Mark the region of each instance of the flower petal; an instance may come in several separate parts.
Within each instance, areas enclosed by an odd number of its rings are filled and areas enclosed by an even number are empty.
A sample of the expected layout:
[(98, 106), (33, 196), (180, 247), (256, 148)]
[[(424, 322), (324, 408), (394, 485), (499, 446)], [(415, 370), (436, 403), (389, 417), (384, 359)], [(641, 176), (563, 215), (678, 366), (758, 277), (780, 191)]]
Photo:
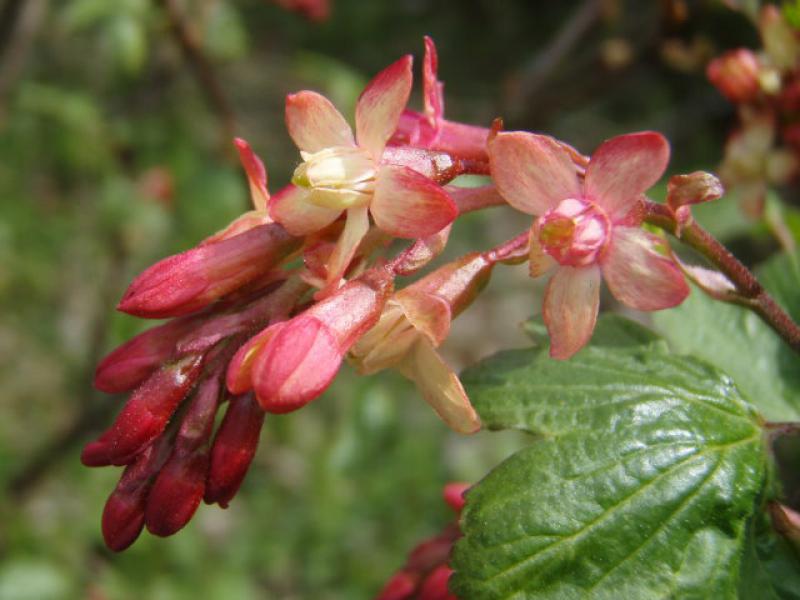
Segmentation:
[(663, 243), (661, 239), (638, 228), (614, 227), (610, 246), (602, 260), (603, 275), (612, 294), (625, 305), (638, 310), (649, 311), (669, 308), (679, 304), (689, 295), (689, 288), (678, 266), (670, 258), (659, 253), (656, 249), (657, 245)]
[(361, 241), (369, 229), (369, 220), (367, 206), (358, 206), (347, 210), (347, 215), (344, 228), (330, 257), (327, 268), (326, 288), (320, 292), (320, 296), (325, 296), (330, 292), (338, 288), (340, 282), (352, 260)]
[(242, 394), (252, 389), (252, 367), (260, 352), (285, 324), (285, 322), (279, 322), (267, 327), (251, 338), (238, 349), (229, 363), (226, 375), (226, 381), (227, 389), (233, 394)]
[(310, 315), (300, 315), (287, 323), (268, 343), (253, 365), (253, 384), (259, 404), (266, 412), (285, 413), (298, 409), (317, 397), (329, 386), (339, 369), (344, 352), (332, 333), (322, 321)]
[(424, 112), (432, 126), (436, 126), (437, 122), (444, 116), (444, 104), (443, 83), (438, 80), (438, 54), (434, 41), (428, 36), (424, 37), (425, 52), (423, 63), (423, 90)]
[(529, 255), (529, 275), (533, 278), (537, 278), (551, 270), (554, 267), (558, 265), (557, 261), (551, 256), (545, 252), (532, 226), (530, 238)]
[(352, 130), (346, 120), (328, 99), (314, 91), (303, 91), (287, 96), (285, 118), (289, 134), (297, 146), (302, 151), (314, 153), (329, 147), (355, 145)]
[(341, 213), (341, 209), (333, 209), (317, 205), (309, 201), (310, 191), (304, 188), (292, 185), (288, 185), (273, 196), (270, 201), (270, 216), (294, 235), (301, 236), (318, 231), (335, 221)]
[(656, 132), (647, 131), (619, 136), (606, 141), (593, 154), (586, 172), (585, 186), (586, 196), (607, 211), (612, 222), (624, 218), (641, 198), (642, 194), (658, 181), (664, 172), (669, 161), (670, 151), (669, 143), (662, 135)]
[(406, 317), (416, 330), (424, 334), (433, 345), (438, 347), (446, 338), (450, 330), (451, 318), (451, 309), (446, 300), (434, 294), (416, 290), (411, 287), (407, 287), (396, 295), (395, 299), (402, 309)]
[(266, 169), (263, 163), (244, 139), (236, 137), (234, 142), (239, 154), (240, 160), (248, 178), (252, 202), (255, 210), (265, 210), (269, 199), (269, 194), (267, 188), (267, 174)]
[(443, 360), (429, 341), (421, 337), (417, 342), (405, 360), (398, 368), (403, 375), (414, 381), (424, 398), (448, 426), (460, 433), (474, 433), (480, 429), (480, 420), (457, 376)]
[(412, 56), (406, 55), (379, 73), (367, 86), (359, 98), (356, 108), (356, 133), (359, 146), (369, 151), (377, 163), (380, 158), (386, 143), (397, 128), (400, 117), (408, 101), (412, 85)]
[(579, 198), (582, 192), (575, 167), (569, 155), (553, 138), (526, 132), (507, 132), (498, 134), (489, 144), (489, 159), (492, 176), (499, 192), (515, 209), (537, 216), (556, 206), (561, 201), (568, 198)]
[(457, 216), (458, 210), (455, 204), (444, 189), (426, 177), (407, 167), (385, 165), (380, 168), (377, 175), (375, 192), (370, 205), (370, 210), (378, 227), (393, 236), (414, 239), (433, 235), (451, 223)]
[(557, 270), (548, 283), (544, 297), (543, 310), (544, 321), (547, 327), (551, 342), (550, 355), (557, 359), (567, 359), (583, 347), (590, 339), (595, 325), (598, 313), (601, 273), (597, 266), (575, 268), (562, 266)]

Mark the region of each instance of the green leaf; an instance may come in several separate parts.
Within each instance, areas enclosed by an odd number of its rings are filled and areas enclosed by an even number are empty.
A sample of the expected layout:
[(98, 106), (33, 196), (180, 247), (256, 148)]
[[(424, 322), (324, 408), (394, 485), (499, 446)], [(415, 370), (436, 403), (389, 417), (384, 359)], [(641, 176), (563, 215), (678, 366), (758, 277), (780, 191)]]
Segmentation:
[(739, 587), (739, 596), (741, 600), (800, 600), (800, 559), (786, 540), (775, 533), (765, 515), (759, 515), (748, 528), (746, 545), (742, 563), (742, 572)]
[(695, 288), (687, 300), (679, 307), (653, 314), (654, 322), (676, 352), (697, 356), (711, 363), (732, 376), (737, 385), (768, 420), (779, 421), (800, 420), (800, 359), (777, 335), (752, 312), (741, 307), (725, 304), (711, 299)]
[(785, 309), (796, 322), (800, 322), (800, 252), (793, 255), (783, 254), (776, 256), (768, 261), (758, 269), (758, 276), (762, 283), (768, 290), (779, 304)]
[(766, 477), (759, 420), (729, 379), (714, 368), (688, 358), (669, 355), (657, 345), (617, 347), (589, 347), (567, 362), (552, 361), (543, 350), (503, 352), (464, 373), (462, 380), (486, 427), (493, 429), (518, 428), (539, 436), (530, 446), (505, 461), (469, 492), (462, 522), (464, 536), (457, 546), (452, 563), (456, 573), (450, 584), (456, 595), (471, 598), (636, 598), (735, 598), (746, 521), (752, 514)]
[[(607, 313), (598, 320), (590, 343), (593, 346), (614, 347), (637, 346), (660, 342), (660, 336), (652, 330), (637, 322), (617, 314)], [(549, 341), (546, 329), (541, 314), (524, 323), (523, 329), (537, 345), (546, 345)]]

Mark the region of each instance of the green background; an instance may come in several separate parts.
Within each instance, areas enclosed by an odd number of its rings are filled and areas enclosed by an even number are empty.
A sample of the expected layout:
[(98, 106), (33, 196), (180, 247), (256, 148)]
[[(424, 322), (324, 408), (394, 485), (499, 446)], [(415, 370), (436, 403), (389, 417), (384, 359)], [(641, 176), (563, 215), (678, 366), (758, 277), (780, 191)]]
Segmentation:
[[(334, 0), (331, 20), (315, 25), (264, 0), (196, 0), (177, 2), (225, 101), (213, 103), (173, 36), (162, 2), (143, 0), (7, 0), (0, 4), (0, 524), (0, 599), (367, 598), (375, 593), (418, 540), (436, 533), (451, 517), (440, 496), (445, 481), (475, 481), (522, 444), (519, 434), (482, 433), (467, 439), (447, 432), (410, 386), (391, 373), (359, 379), (346, 367), (330, 391), (300, 413), (267, 419), (260, 450), (240, 493), (227, 510), (202, 506), (186, 529), (168, 540), (144, 536), (120, 556), (105, 550), (98, 526), (102, 507), (120, 472), (115, 469), (84, 469), (77, 460), (82, 445), (108, 424), (122, 401), (91, 390), (93, 367), (103, 354), (148, 324), (112, 311), (130, 278), (155, 260), (193, 245), (248, 208), (247, 186), (229, 142), (232, 133), (246, 138), (266, 162), (273, 192), (286, 182), (299, 157), (283, 127), (283, 97), (305, 87), (324, 92), (349, 116), (362, 86), (379, 70), (406, 52), (421, 60), (423, 35), (430, 34), (438, 44), (449, 118), (484, 125), (503, 115), (507, 128), (548, 131), (588, 153), (604, 138), (630, 131), (656, 128), (672, 140), (674, 172), (715, 168), (734, 111), (703, 78), (708, 58), (729, 46), (758, 44), (749, 22), (715, 2), (689, 2), (689, 19), (676, 19), (667, 2), (532, 2), (525, 0)], [(520, 268), (500, 268), (487, 292), (458, 322), (443, 352), (459, 368), (505, 347), (526, 345), (520, 323), (538, 310), (540, 289)], [(509, 210), (496, 209), (458, 222), (447, 256), (489, 247), (519, 232), (521, 218)], [(705, 219), (749, 263), (757, 263), (776, 249), (764, 232), (743, 220), (732, 201), (712, 208)], [(412, 104), (420, 106), (418, 82)]]

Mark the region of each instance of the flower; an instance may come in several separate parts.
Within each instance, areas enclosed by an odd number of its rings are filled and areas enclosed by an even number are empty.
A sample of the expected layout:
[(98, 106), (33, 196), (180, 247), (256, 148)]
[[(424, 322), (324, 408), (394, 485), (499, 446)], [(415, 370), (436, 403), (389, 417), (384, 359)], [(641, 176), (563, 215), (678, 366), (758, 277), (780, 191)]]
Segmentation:
[(262, 408), (268, 412), (284, 413), (296, 410), (319, 396), (330, 384), (338, 371), (344, 356), (359, 337), (376, 323), (393, 286), (393, 275), (386, 269), (377, 268), (369, 270), (346, 284), (337, 291), (288, 321), (277, 323), (263, 330), (241, 347), (231, 361), (227, 373), (227, 387), (233, 394), (240, 394), (253, 389)]
[(640, 207), (644, 192), (662, 176), (669, 159), (669, 143), (657, 132), (644, 132), (620, 136), (604, 142), (590, 159), (583, 183), (579, 178), (569, 153), (551, 137), (523, 132), (499, 133), (489, 144), (489, 155), (492, 174), (498, 190), (514, 208), (537, 217), (533, 223), (530, 246), (530, 275), (536, 277), (556, 268), (546, 288), (542, 313), (551, 339), (550, 355), (561, 360), (570, 357), (587, 343), (593, 331), (599, 307), (599, 288), (602, 275), (616, 299), (631, 308), (648, 311), (668, 308), (681, 303), (690, 291), (680, 271), (672, 260), (657, 251), (661, 240), (639, 228), (642, 218)]
[(378, 323), (355, 344), (350, 353), (351, 360), (361, 374), (371, 374), (387, 368), (394, 368), (414, 382), (425, 399), (448, 426), (460, 433), (473, 433), (480, 428), (480, 420), (457, 376), (435, 350), (448, 336), (451, 320), (467, 307), (488, 281), (494, 263), (481, 254), (473, 253), (444, 266), (397, 293), (388, 301)]
[(338, 286), (369, 227), (370, 213), (378, 228), (392, 236), (412, 239), (431, 235), (448, 225), (458, 215), (455, 204), (441, 187), (423, 175), (405, 166), (382, 163), (383, 151), (397, 124), (410, 92), (412, 82), (411, 57), (406, 56), (379, 73), (361, 94), (356, 107), (356, 137), (344, 118), (328, 100), (315, 92), (305, 91), (286, 97), (286, 121), (290, 135), (300, 149), (303, 161), (294, 172), (293, 185), (273, 196), (270, 202), (270, 215), (293, 235), (305, 235), (321, 230), (346, 213), (345, 226), (327, 262), (326, 294)]

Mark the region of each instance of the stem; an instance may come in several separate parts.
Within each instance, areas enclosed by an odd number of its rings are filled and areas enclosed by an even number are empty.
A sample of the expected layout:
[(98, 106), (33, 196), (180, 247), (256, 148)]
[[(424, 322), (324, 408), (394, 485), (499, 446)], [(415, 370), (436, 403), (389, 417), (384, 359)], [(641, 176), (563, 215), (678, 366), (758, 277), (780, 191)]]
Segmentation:
[(530, 233), (530, 228), (515, 237), (507, 241), (484, 253), (487, 259), (493, 262), (504, 262), (508, 264), (518, 264), (528, 259), (529, 255)]
[(736, 302), (752, 310), (768, 325), (796, 352), (800, 352), (800, 327), (792, 319), (775, 301), (763, 287), (752, 272), (744, 265), (724, 246), (707, 231), (694, 221), (682, 228), (679, 234), (677, 223), (674, 216), (668, 207), (648, 200), (645, 204), (645, 221), (667, 231), (703, 255), (735, 285), (737, 292), (743, 299)]
[(471, 188), (461, 187), (453, 185), (444, 187), (458, 208), (459, 215), (496, 206), (503, 206), (507, 204), (505, 200), (497, 191), (495, 185), (490, 185)]
[(410, 147), (390, 146), (385, 149), (382, 158), (382, 163), (397, 166), (404, 166), (412, 169), (441, 185), (447, 184), (460, 175), (490, 175), (489, 164), (487, 160), (457, 157), (445, 152)]
[(185, 58), (189, 64), (200, 87), (207, 97), (209, 103), (217, 114), (222, 124), (223, 146), (229, 153), (229, 141), (234, 137), (236, 126), (235, 115), (212, 66), (203, 51), (200, 43), (174, 0), (155, 0), (165, 13), (168, 19), (171, 31)]

